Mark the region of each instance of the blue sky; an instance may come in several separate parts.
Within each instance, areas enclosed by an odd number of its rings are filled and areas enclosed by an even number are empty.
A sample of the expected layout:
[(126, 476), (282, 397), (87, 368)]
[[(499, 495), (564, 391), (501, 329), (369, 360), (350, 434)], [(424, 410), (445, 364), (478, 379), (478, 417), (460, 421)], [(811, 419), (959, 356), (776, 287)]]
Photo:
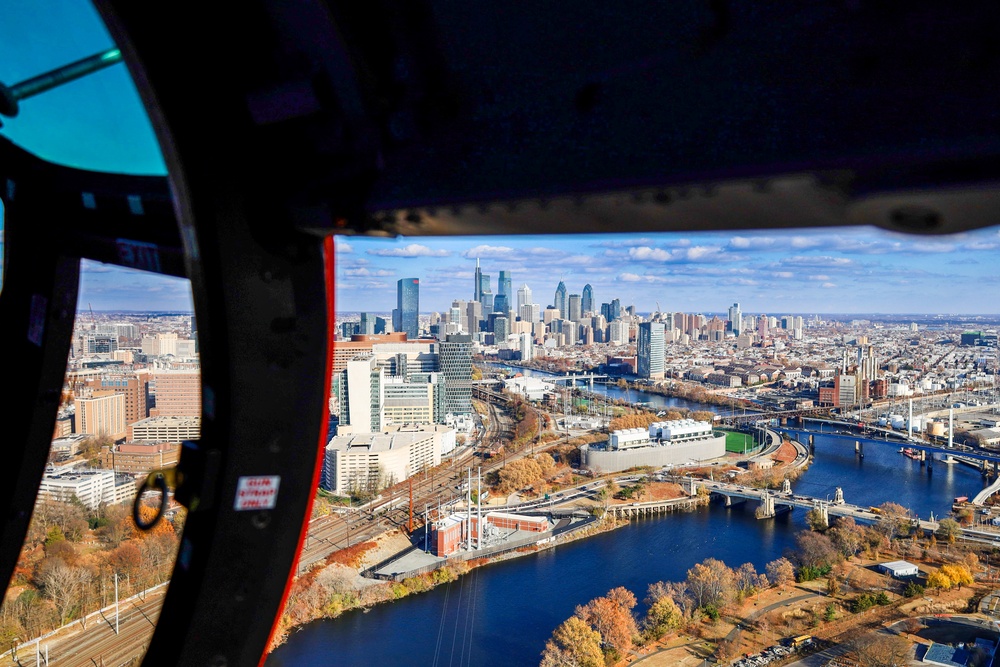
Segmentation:
[[(395, 280), (408, 277), (421, 278), (421, 311), (442, 310), (454, 299), (471, 299), (475, 258), (480, 256), (484, 272), (492, 275), (494, 286), (500, 269), (511, 270), (515, 289), (526, 281), (542, 307), (549, 304), (560, 277), (574, 294), (591, 282), (598, 303), (617, 297), (645, 312), (659, 306), (670, 310), (714, 312), (738, 300), (746, 312), (789, 313), (1000, 313), (997, 267), (1000, 263), (1000, 230), (992, 229), (949, 237), (912, 237), (868, 229), (823, 229), (818, 231), (549, 237), (530, 236), (510, 237), (377, 239), (340, 238), (337, 244), (337, 304), (340, 311), (389, 311), (395, 304)], [(3, 120), (2, 134), (48, 159), (84, 168), (135, 173), (165, 173), (154, 135), (124, 65), (118, 65), (23, 102), (20, 116)], [(0, 23), (0, 81), (10, 84), (113, 46), (91, 4), (77, 0), (12, 0), (4, 4), (4, 19)], [(186, 281), (85, 262), (79, 302), (81, 309), (190, 310), (190, 288)]]
[(412, 277), (421, 278), (421, 311), (447, 309), (452, 299), (472, 299), (475, 259), (479, 257), (483, 272), (491, 275), (494, 294), (499, 270), (510, 270), (515, 290), (526, 282), (532, 290), (535, 303), (551, 305), (558, 280), (564, 280), (570, 293), (582, 293), (583, 285), (592, 284), (598, 304), (615, 298), (644, 312), (655, 309), (657, 300), (664, 310), (719, 312), (738, 300), (745, 312), (786, 313), (1000, 313), (1000, 229), (994, 228), (959, 235), (934, 237), (902, 235), (869, 228), (835, 228), (817, 230), (607, 235), (376, 239), (354, 237), (337, 239), (337, 307), (339, 311), (388, 311), (395, 305), (395, 280)]

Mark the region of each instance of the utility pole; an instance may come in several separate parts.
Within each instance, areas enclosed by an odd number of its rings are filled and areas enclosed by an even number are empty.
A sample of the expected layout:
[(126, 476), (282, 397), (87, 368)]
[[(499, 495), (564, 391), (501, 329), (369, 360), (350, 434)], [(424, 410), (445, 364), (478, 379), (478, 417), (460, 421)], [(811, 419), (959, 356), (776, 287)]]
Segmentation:
[(477, 550), (482, 550), (482, 523), (481, 500), (482, 496), (481, 479), (481, 466), (479, 466), (477, 474), (477, 535), (476, 546)]
[(119, 603), (118, 580), (118, 574), (116, 571), (115, 576), (115, 634), (118, 635), (119, 633)]

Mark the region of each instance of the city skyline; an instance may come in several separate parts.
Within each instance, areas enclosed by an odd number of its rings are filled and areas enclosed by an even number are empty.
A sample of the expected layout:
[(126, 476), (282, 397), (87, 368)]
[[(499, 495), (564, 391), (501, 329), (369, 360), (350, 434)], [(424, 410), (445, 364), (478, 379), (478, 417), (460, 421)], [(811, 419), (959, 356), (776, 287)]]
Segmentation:
[(473, 298), (477, 258), (483, 274), (496, 278), (500, 270), (509, 271), (515, 285), (528, 285), (542, 309), (551, 304), (559, 280), (565, 281), (568, 293), (581, 294), (586, 283), (593, 285), (595, 307), (616, 298), (642, 312), (654, 311), (657, 303), (666, 311), (724, 312), (732, 303), (739, 302), (744, 312), (772, 313), (1000, 314), (1000, 297), (995, 296), (1000, 279), (991, 269), (1000, 258), (1000, 230), (993, 228), (949, 236), (917, 237), (866, 228), (745, 232), (662, 233), (642, 236), (618, 234), (603, 235), (410, 238), (393, 240), (363, 237), (337, 237), (337, 311), (381, 310), (393, 298), (395, 278), (402, 274), (421, 276), (421, 312), (445, 311), (453, 300)]
[[(509, 271), (514, 285), (527, 285), (542, 310), (552, 302), (558, 281), (566, 282), (568, 293), (582, 294), (585, 284), (593, 285), (595, 308), (616, 298), (642, 312), (654, 312), (657, 302), (666, 311), (723, 312), (736, 301), (746, 313), (938, 314), (1000, 315), (1000, 278), (991, 270), (1000, 259), (1000, 229), (994, 228), (943, 237), (916, 237), (877, 230), (851, 229), (742, 232), (665, 233), (640, 237), (620, 234), (604, 235), (410, 238), (394, 241), (365, 237), (336, 237), (336, 311), (390, 313), (396, 304), (396, 283), (402, 277), (420, 278), (420, 313), (447, 311), (452, 301), (473, 299), (477, 258), (484, 276), (490, 276), (492, 293), (497, 295), (499, 271)], [(189, 281), (83, 260), (79, 310), (191, 310)]]

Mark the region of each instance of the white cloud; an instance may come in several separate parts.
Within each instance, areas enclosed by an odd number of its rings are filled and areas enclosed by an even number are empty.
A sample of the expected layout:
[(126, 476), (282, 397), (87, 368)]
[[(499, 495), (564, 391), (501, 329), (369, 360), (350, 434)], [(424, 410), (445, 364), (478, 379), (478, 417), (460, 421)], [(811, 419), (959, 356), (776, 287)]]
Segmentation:
[(645, 237), (640, 237), (636, 238), (632, 238), (616, 241), (603, 241), (594, 245), (594, 247), (615, 248), (623, 248), (648, 245), (654, 242), (653, 239)]
[(618, 275), (616, 279), (621, 282), (640, 283), (664, 283), (668, 281), (666, 279), (658, 276), (646, 275), (641, 275), (626, 272)]
[(628, 255), (634, 260), (641, 261), (670, 261), (673, 255), (668, 251), (658, 248), (653, 248), (645, 246), (629, 248)]
[(802, 249), (817, 247), (823, 245), (823, 240), (816, 237), (793, 236), (790, 243), (793, 248)]
[(374, 277), (385, 277), (394, 275), (394, 271), (382, 269), (377, 269), (373, 270), (363, 266), (362, 267), (350, 268), (344, 271), (345, 275), (351, 276)]
[(855, 265), (854, 260), (842, 257), (826, 256), (794, 256), (780, 260), (780, 266), (816, 267), (821, 268), (842, 268)]
[(718, 247), (706, 246), (696, 246), (686, 250), (685, 257), (690, 260), (697, 260), (709, 257), (718, 253), (720, 249)]
[(911, 251), (922, 253), (949, 253), (956, 250), (956, 245), (951, 243), (929, 241), (914, 243)]
[(736, 236), (729, 240), (729, 247), (739, 250), (754, 249), (766, 249), (771, 248), (778, 244), (779, 240), (772, 237), (750, 237)]
[(469, 259), (482, 258), (505, 258), (513, 256), (516, 253), (512, 247), (502, 246), (478, 245), (462, 253), (462, 256)]
[(353, 246), (346, 242), (335, 238), (335, 250), (337, 254), (350, 254), (354, 252)]
[(410, 244), (401, 248), (377, 249), (368, 250), (369, 254), (378, 256), (389, 257), (404, 257), (408, 258), (419, 257), (445, 257), (451, 254), (445, 249), (434, 250), (426, 246), (418, 244)]

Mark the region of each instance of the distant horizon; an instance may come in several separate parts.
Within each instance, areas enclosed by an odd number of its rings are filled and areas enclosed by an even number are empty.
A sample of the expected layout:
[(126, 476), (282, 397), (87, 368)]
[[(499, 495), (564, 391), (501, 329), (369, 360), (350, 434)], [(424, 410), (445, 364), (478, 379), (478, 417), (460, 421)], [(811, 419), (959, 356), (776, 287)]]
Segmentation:
[[(419, 313), (446, 312), (454, 300), (472, 300), (477, 259), (496, 296), (500, 270), (511, 273), (511, 305), (526, 282), (540, 311), (553, 303), (557, 283), (564, 280), (568, 294), (582, 294), (585, 283), (593, 286), (595, 311), (617, 297), (624, 308), (634, 304), (639, 312), (726, 313), (731, 304), (740, 303), (742, 313), (777, 315), (825, 315), (899, 317), (997, 317), (1000, 313), (1000, 274), (993, 270), (1000, 264), (1000, 227), (941, 237), (919, 237), (865, 228), (725, 233), (721, 232), (544, 236), (384, 238), (336, 237), (335, 277), (337, 313), (360, 312), (390, 313), (396, 302), (396, 281), (407, 277), (420, 279)], [(106, 311), (193, 311), (191, 286), (187, 279), (151, 274), (83, 260), (78, 309)]]
[(420, 278), (420, 312), (445, 311), (453, 300), (472, 300), (476, 263), (491, 280), (491, 291), (496, 296), (499, 270), (510, 272), (513, 295), (526, 282), (541, 309), (553, 302), (557, 282), (565, 282), (568, 294), (581, 294), (585, 284), (593, 285), (595, 308), (618, 297), (623, 307), (635, 305), (640, 312), (724, 312), (736, 302), (744, 313), (791, 314), (843, 314), (993, 316), (1000, 312), (1000, 278), (993, 269), (1000, 263), (1000, 227), (946, 236), (914, 236), (865, 227), (839, 228), (721, 232), (671, 232), (644, 234), (598, 234), (396, 238), (336, 237), (337, 302), (342, 312), (388, 312), (394, 307), (396, 281), (403, 278)]
[[(760, 312), (743, 310), (743, 315), (765, 315), (776, 317), (791, 315), (803, 317), (812, 316), (888, 317), (905, 318), (911, 315), (915, 317), (959, 317), (982, 318), (996, 318), (1000, 321), (1000, 312), (994, 313), (893, 313), (861, 312), (834, 312), (812, 311), (807, 312), (783, 311)], [(195, 315), (194, 311), (189, 309), (169, 308), (155, 308), (151, 309), (131, 308), (81, 308), (76, 312), (88, 312), (92, 310), (96, 313), (106, 314), (117, 313), (153, 313), (183, 315)], [(727, 311), (719, 310), (703, 310), (699, 311), (687, 310), (656, 311), (652, 310), (636, 310), (637, 315), (650, 315), (657, 312), (669, 312), (686, 313), (706, 315), (728, 315)], [(392, 316), (392, 310), (337, 310), (337, 316), (346, 315), (359, 315), (363, 313)], [(433, 310), (422, 310), (419, 315), (429, 315), (442, 312)]]

